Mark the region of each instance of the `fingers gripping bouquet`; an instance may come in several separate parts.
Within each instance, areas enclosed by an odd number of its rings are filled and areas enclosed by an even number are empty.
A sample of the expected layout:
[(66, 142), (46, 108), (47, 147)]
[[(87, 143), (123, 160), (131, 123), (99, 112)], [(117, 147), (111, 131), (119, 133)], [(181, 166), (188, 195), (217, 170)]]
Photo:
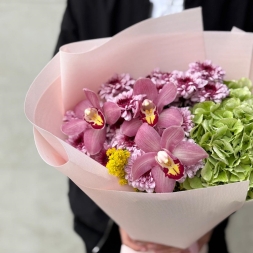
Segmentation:
[[(251, 55), (253, 38), (251, 34), (202, 32), (201, 10), (197, 8), (182, 13), (156, 19), (146, 20), (110, 38), (70, 44), (63, 47), (60, 52), (45, 68), (34, 81), (27, 95), (26, 102), (26, 115), (33, 125), (36, 145), (41, 156), (49, 164), (55, 167), (71, 179), (134, 239), (162, 244), (180, 248), (187, 248), (229, 215), (240, 208), (245, 203), (246, 197), (251, 200), (253, 183), (252, 164), (252, 86), (250, 80), (253, 74)], [(155, 67), (161, 68), (150, 72)]]

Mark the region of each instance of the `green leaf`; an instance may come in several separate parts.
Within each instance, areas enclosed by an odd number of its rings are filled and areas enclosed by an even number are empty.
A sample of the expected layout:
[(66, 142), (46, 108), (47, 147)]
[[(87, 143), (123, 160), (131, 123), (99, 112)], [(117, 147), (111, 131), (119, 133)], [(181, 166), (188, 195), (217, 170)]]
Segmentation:
[(190, 178), (188, 179), (191, 187), (194, 189), (201, 188), (203, 188), (202, 184), (201, 179), (197, 177), (192, 177), (194, 178)]
[(244, 87), (247, 87), (251, 92), (252, 88), (252, 83), (250, 79), (246, 78), (242, 78), (238, 80), (234, 80), (224, 81), (224, 85), (225, 84), (227, 85), (229, 89), (236, 89)]
[(209, 112), (212, 105), (213, 106), (215, 103), (211, 101), (206, 101), (204, 102), (198, 103), (194, 105), (193, 109), (194, 113), (198, 113), (198, 109), (203, 109), (199, 112), (201, 113), (205, 112)]
[(220, 160), (226, 164), (228, 164), (228, 162), (226, 158), (226, 154), (221, 150), (219, 149), (221, 148), (217, 147), (214, 143), (213, 148), (213, 150), (215, 153), (219, 158), (219, 160)]
[(253, 199), (253, 191), (251, 191), (253, 190), (249, 191), (247, 196), (249, 200), (250, 199)]
[(190, 185), (188, 178), (187, 176), (186, 180), (182, 183), (184, 189), (189, 190), (193, 189), (192, 188)]
[(199, 142), (199, 145), (202, 146), (202, 145), (211, 146), (211, 144), (212, 134), (209, 132), (208, 132), (204, 134), (201, 138)]
[(242, 144), (242, 150), (245, 151), (249, 149), (250, 148), (252, 148), (251, 142), (251, 138), (245, 134), (243, 135)]
[(214, 134), (213, 136), (213, 140), (220, 139), (225, 135), (228, 129), (228, 127), (227, 126), (223, 126), (219, 128), (218, 128)]
[(247, 88), (249, 87), (242, 87), (244, 88), (231, 89), (230, 92), (230, 97), (233, 97), (238, 98), (242, 101), (246, 100), (244, 99), (249, 99), (251, 96), (251, 91)]
[(233, 113), (229, 111), (227, 111), (223, 112), (223, 116), (222, 114), (223, 118), (233, 118)]
[(253, 123), (250, 123), (244, 126), (244, 130), (245, 134), (247, 134), (249, 136), (253, 136)]
[(250, 183), (250, 187), (253, 187), (253, 172), (251, 172), (249, 179)]
[(218, 182), (227, 183), (228, 181), (228, 177), (226, 172), (222, 170), (221, 170), (217, 177), (212, 181), (217, 183)]
[(223, 107), (225, 111), (232, 111), (233, 109), (238, 107), (239, 105), (240, 107), (241, 101), (237, 98), (228, 98), (230, 99), (225, 99), (222, 103), (222, 107)]
[(193, 122), (196, 124), (201, 124), (203, 120), (203, 114), (196, 114), (193, 119)]
[(230, 182), (239, 182), (240, 181), (239, 177), (233, 174), (231, 174), (230, 177)]
[(204, 167), (203, 169), (202, 167), (201, 174), (202, 178), (206, 181), (211, 181), (213, 175), (212, 171), (213, 165), (208, 161), (207, 161)]
[(205, 120), (202, 122), (202, 126), (205, 132), (207, 131), (211, 131), (210, 126), (211, 128), (211, 120)]

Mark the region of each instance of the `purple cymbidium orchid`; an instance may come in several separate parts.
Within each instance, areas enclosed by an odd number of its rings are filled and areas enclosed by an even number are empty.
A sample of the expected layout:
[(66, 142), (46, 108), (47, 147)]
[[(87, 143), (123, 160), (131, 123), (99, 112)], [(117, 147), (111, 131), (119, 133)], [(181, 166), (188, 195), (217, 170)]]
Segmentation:
[(173, 108), (163, 110), (164, 106), (168, 105), (175, 100), (177, 93), (177, 89), (174, 84), (170, 83), (165, 84), (159, 93), (155, 84), (148, 78), (142, 78), (138, 79), (134, 85), (133, 92), (134, 95), (145, 95), (145, 97), (141, 103), (140, 108), (138, 113), (136, 113), (137, 117), (129, 121), (125, 121), (122, 125), (121, 129), (122, 133), (130, 137), (135, 136), (140, 126), (144, 123), (146, 123), (152, 127), (156, 126), (159, 128), (166, 128), (172, 125), (176, 125), (180, 126), (182, 124), (183, 120), (181, 113), (177, 109)]
[(146, 153), (136, 159), (132, 168), (132, 172), (133, 180), (136, 180), (146, 173), (150, 171), (156, 183), (155, 191), (159, 193), (164, 192), (172, 192), (175, 186), (175, 182), (184, 176), (184, 166), (190, 166), (209, 156), (208, 155), (205, 150), (196, 144), (184, 141), (183, 140), (185, 135), (183, 129), (178, 126), (172, 126), (164, 130), (164, 131), (161, 137), (154, 128), (145, 123), (139, 128), (135, 138), (135, 141), (138, 147)]
[(71, 120), (62, 125), (62, 132), (67, 135), (75, 135), (79, 134), (83, 132), (83, 140), (85, 147), (90, 155), (94, 155), (100, 152), (101, 148), (102, 148), (106, 138), (106, 124), (112, 125), (117, 122), (120, 117), (121, 113), (120, 109), (118, 105), (112, 102), (105, 102), (101, 108), (100, 103), (98, 96), (92, 90), (84, 89), (86, 100), (82, 101), (75, 107), (74, 111), (77, 118)]

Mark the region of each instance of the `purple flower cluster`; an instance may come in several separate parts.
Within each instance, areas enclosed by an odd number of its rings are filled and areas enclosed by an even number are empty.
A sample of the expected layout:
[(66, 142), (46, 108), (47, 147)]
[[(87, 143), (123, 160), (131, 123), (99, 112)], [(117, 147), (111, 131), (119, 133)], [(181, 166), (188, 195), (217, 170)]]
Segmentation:
[(116, 74), (110, 79), (105, 83), (101, 85), (101, 88), (99, 92), (99, 96), (107, 101), (113, 101), (114, 98), (122, 92), (132, 90), (135, 80), (128, 74), (122, 73), (124, 74), (117, 75), (119, 74)]
[(171, 74), (169, 73), (160, 71), (159, 68), (157, 68), (153, 70), (150, 75), (147, 76), (148, 79), (149, 77), (156, 86), (159, 91), (161, 90), (164, 85), (170, 82), (170, 80)]
[(220, 67), (214, 65), (209, 61), (191, 63), (188, 70), (184, 72), (179, 71), (165, 72), (156, 69), (144, 78), (134, 79), (128, 74), (115, 75), (101, 86), (98, 95), (91, 90), (83, 89), (87, 99), (82, 101), (72, 110), (66, 112), (63, 119), (62, 132), (68, 136), (66, 141), (71, 145), (106, 167), (108, 160), (107, 151), (114, 152), (113, 150), (125, 150), (130, 153), (127, 162), (123, 169), (125, 177), (129, 185), (140, 191), (150, 192), (170, 192), (174, 190), (176, 182), (182, 183), (188, 177), (193, 177), (204, 165), (203, 159), (207, 158), (207, 153), (190, 138), (190, 133), (194, 126), (191, 108), (195, 103), (211, 100), (218, 103), (229, 95), (229, 91), (223, 80), (225, 73)]
[(223, 82), (225, 71), (219, 66), (213, 65), (211, 61), (207, 60), (203, 62), (196, 62), (189, 64), (189, 69), (185, 72), (175, 70), (170, 73), (163, 72), (156, 68), (148, 77), (156, 84), (158, 91), (167, 83), (172, 83), (176, 85), (177, 89), (177, 98), (175, 102), (179, 101), (183, 101), (185, 105), (193, 105), (194, 103), (203, 102), (209, 100), (219, 103), (220, 102), (229, 95), (229, 91), (227, 87)]

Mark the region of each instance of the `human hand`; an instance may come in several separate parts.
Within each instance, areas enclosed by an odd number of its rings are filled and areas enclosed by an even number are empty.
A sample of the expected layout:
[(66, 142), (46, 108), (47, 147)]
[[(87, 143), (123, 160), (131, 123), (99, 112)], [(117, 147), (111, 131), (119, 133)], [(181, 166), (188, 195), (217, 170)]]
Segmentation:
[(164, 245), (153, 243), (135, 240), (132, 239), (126, 232), (126, 231), (121, 228), (120, 227), (120, 232), (122, 244), (123, 244), (136, 251), (146, 252), (147, 251), (151, 251), (155, 253), (190, 253), (189, 251)]
[[(155, 253), (190, 253), (190, 251), (186, 249), (186, 250), (181, 249), (169, 246), (153, 243), (134, 240), (121, 228), (120, 227), (120, 232), (122, 243), (123, 244), (131, 248), (136, 251), (143, 251), (141, 252), (151, 251)], [(212, 232), (213, 231), (210, 231), (200, 238), (197, 243), (200, 250), (201, 250), (204, 245), (209, 242)]]

